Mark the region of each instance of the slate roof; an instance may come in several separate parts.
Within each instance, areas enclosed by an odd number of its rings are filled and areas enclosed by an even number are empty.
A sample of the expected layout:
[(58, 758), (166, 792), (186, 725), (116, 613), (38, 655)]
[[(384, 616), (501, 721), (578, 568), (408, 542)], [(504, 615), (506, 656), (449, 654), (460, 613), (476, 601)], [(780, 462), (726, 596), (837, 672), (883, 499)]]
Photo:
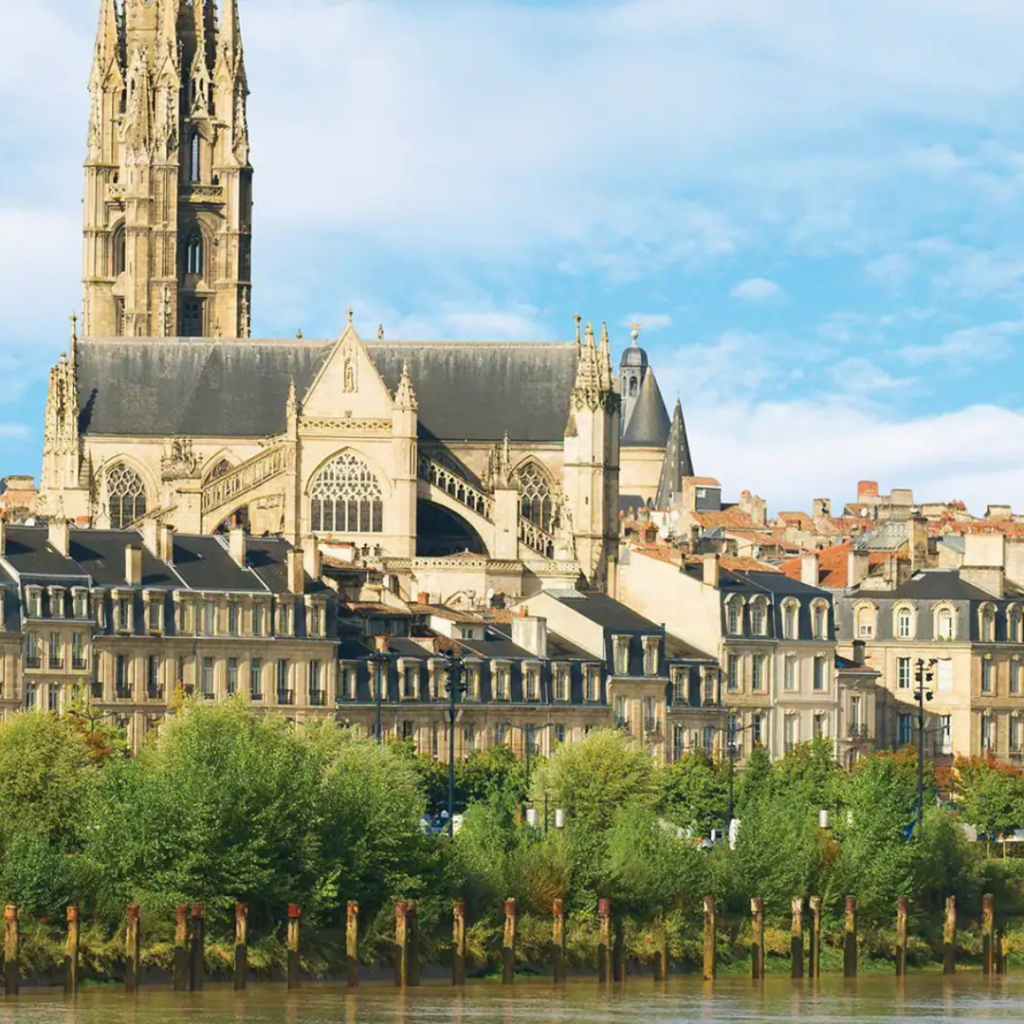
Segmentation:
[(621, 441), (622, 447), (651, 447), (662, 448), (666, 446), (669, 438), (671, 423), (653, 371), (648, 369)]
[(674, 495), (682, 491), (682, 482), (684, 478), (694, 478), (694, 472), (681, 401), (677, 400), (666, 447), (666, 452), (660, 476), (655, 502), (655, 507), (659, 509), (667, 509), (671, 506)]
[[(949, 569), (947, 570), (926, 570), (918, 572), (909, 580), (894, 590), (873, 595), (881, 599), (898, 600), (902, 599), (921, 600), (958, 600), (991, 602), (998, 600), (992, 594), (968, 582), (962, 578), (959, 570)], [(1006, 587), (1006, 597), (1015, 596), (1020, 590), (1007, 580)]]
[[(80, 341), (76, 349), (81, 431), (90, 435), (160, 437), (270, 437), (284, 432), (288, 386), (293, 379), (300, 397), (311, 384), (335, 342), (318, 340), (180, 339), (111, 339)], [(419, 403), (420, 435), (441, 440), (500, 441), (507, 430), (512, 441), (561, 441), (564, 435), (577, 368), (577, 350), (574, 343), (387, 342), (370, 343), (366, 349), (388, 387), (394, 392), (407, 362)]]
[(607, 595), (599, 593), (570, 593), (559, 591), (547, 591), (548, 595), (603, 628), (636, 631), (651, 631), (660, 632), (662, 627)]

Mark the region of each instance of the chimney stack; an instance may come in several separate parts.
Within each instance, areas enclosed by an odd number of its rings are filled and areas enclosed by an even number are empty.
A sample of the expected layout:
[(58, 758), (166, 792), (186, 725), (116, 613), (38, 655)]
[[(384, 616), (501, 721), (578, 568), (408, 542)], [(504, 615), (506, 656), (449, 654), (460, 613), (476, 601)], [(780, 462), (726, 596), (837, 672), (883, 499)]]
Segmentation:
[(288, 550), (287, 561), (287, 583), (289, 591), (294, 594), (303, 594), (305, 590), (305, 576), (303, 563), (304, 557), (302, 548), (292, 548)]
[(2, 519), (0, 519), (0, 557), (2, 557), (6, 554), (7, 526), (6, 522)]
[(512, 617), (512, 640), (515, 645), (528, 651), (533, 655), (541, 659), (546, 659), (548, 655), (548, 646), (547, 623), (546, 617), (528, 615), (516, 615)]
[(239, 526), (235, 526), (230, 529), (229, 536), (229, 550), (232, 558), (235, 563), (242, 568), (246, 568), (247, 544), (247, 536), (244, 527)]
[(154, 557), (160, 561), (173, 565), (173, 532), (166, 524), (153, 520), (146, 520), (142, 525), (141, 532), (145, 546)]
[(419, 592), (417, 596), (417, 603), (424, 605), (430, 605), (430, 596), (428, 592)]
[(861, 550), (852, 545), (848, 557), (848, 576), (847, 585), (852, 588), (860, 586), (869, 575), (870, 553), (866, 550)]
[(142, 585), (142, 571), (143, 549), (138, 545), (128, 545), (125, 549), (125, 578), (128, 586), (136, 587)]
[(865, 667), (866, 663), (866, 643), (862, 640), (854, 640), (852, 646), (853, 655), (852, 658), (854, 665), (858, 667)]
[(703, 557), (703, 581), (705, 585), (717, 589), (720, 587), (720, 558), (718, 554), (708, 554)]
[(63, 517), (55, 517), (50, 520), (48, 526), (48, 537), (50, 545), (65, 558), (69, 557), (70, 547), (70, 523)]
[(322, 574), (322, 559), (319, 539), (314, 535), (309, 535), (303, 539), (304, 565), (306, 574), (315, 581), (320, 579)]
[(816, 587), (820, 586), (820, 572), (819, 557), (817, 552), (804, 552), (801, 557), (801, 582), (806, 585)]

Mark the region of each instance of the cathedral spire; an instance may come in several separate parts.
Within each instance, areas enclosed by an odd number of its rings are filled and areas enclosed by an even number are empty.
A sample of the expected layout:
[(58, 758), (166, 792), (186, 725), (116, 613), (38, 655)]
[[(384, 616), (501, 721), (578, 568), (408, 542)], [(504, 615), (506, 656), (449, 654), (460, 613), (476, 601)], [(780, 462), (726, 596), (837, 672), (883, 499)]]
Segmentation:
[(602, 390), (609, 391), (613, 390), (613, 373), (609, 335), (606, 321), (603, 322), (599, 355), (599, 373)]
[(111, 62), (120, 58), (121, 38), (121, 24), (115, 0), (101, 0), (99, 20), (95, 48), (95, 58), (100, 75), (105, 74)]
[(408, 368), (408, 364), (404, 362), (402, 373), (396, 393), (395, 398), (396, 405), (402, 408), (409, 409), (418, 409), (418, 402)]
[(240, 26), (240, 19), (238, 5), (238, 0), (223, 0), (223, 9), (218, 36), (218, 59), (222, 57), (227, 60), (232, 74), (239, 75), (244, 75), (244, 56)]

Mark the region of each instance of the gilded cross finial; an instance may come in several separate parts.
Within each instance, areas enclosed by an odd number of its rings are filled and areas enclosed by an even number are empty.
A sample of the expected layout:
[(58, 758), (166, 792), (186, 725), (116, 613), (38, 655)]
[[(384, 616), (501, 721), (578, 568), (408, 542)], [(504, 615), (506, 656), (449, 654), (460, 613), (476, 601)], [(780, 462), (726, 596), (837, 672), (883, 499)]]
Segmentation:
[(354, 309), (350, 304), (347, 310), (348, 325), (353, 327), (354, 319)]
[(78, 319), (77, 315), (74, 311), (69, 317), (69, 321), (71, 325), (71, 341), (73, 345), (77, 340), (77, 323)]
[(632, 326), (632, 331), (631, 336), (633, 345), (636, 345), (640, 337), (641, 333), (642, 325), (638, 323), (634, 323)]
[(575, 316), (575, 339), (577, 344), (581, 344), (581, 332), (582, 316), (578, 312)]

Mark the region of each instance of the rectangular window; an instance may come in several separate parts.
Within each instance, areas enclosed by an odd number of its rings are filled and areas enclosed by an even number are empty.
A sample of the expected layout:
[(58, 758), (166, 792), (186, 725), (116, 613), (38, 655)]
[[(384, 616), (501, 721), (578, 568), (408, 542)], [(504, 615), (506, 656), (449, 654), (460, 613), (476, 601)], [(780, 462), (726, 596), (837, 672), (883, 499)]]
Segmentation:
[(39, 634), (33, 631), (29, 631), (26, 635), (26, 664), (28, 669), (37, 669), (41, 667), (41, 642)]
[(601, 671), (599, 666), (586, 666), (585, 673), (585, 700), (589, 703), (596, 703), (600, 702), (600, 698), (601, 688), (600, 684), (601, 678)]
[(784, 752), (788, 753), (794, 749), (799, 743), (799, 719), (795, 714), (785, 715), (783, 720), (784, 744)]
[(278, 608), (278, 634), (286, 636), (292, 635), (292, 606), (286, 601), (280, 601)]
[(672, 703), (676, 706), (686, 706), (689, 702), (689, 695), (688, 690), (689, 674), (686, 669), (677, 666), (672, 668), (671, 672), (672, 684)]
[(741, 632), (741, 615), (740, 604), (738, 600), (730, 600), (727, 605), (727, 630), (730, 635), (739, 635)]
[(897, 659), (897, 689), (909, 689), (911, 685), (911, 676), (912, 672), (911, 663), (911, 659), (906, 657), (901, 657)]
[(58, 713), (60, 706), (60, 685), (56, 683), (50, 683), (47, 688), (47, 710), (52, 713)]
[(160, 685), (159, 672), (159, 657), (155, 655), (151, 655), (147, 657), (146, 668), (146, 677), (147, 697), (151, 700), (157, 700), (162, 699), (162, 689)]
[(615, 699), (614, 716), (615, 726), (618, 728), (624, 728), (628, 723), (627, 703), (625, 696), (617, 696)]
[(464, 752), (467, 756), (471, 754), (475, 751), (475, 731), (472, 725), (464, 726), (463, 735)]
[(28, 614), (30, 618), (42, 618), (41, 591), (33, 587), (27, 594), (28, 600)]
[(259, 602), (254, 602), (251, 611), (251, 631), (253, 636), (263, 636), (263, 605)]
[(993, 684), (994, 680), (993, 663), (987, 659), (983, 658), (981, 662), (981, 692), (985, 694), (991, 694), (994, 688)]
[(655, 676), (658, 674), (659, 662), (659, 640), (655, 637), (646, 637), (644, 640), (644, 674), (647, 676)]
[(727, 660), (727, 689), (730, 691), (738, 691), (740, 687), (739, 673), (740, 661), (738, 654), (729, 654)]
[(290, 685), (290, 662), (286, 659), (279, 659), (277, 662), (277, 701), (279, 705), (292, 705), (294, 702), (294, 693)]
[(419, 667), (414, 663), (407, 663), (401, 666), (402, 699), (409, 700), (416, 699), (418, 695), (418, 685)]
[(26, 705), (29, 710), (35, 710), (37, 706), (38, 687), (38, 683), (29, 683), (26, 687)]
[(255, 657), (250, 660), (250, 670), (249, 674), (250, 692), (251, 699), (255, 701), (262, 700), (263, 696), (262, 679), (262, 658)]
[(825, 658), (821, 656), (817, 656), (814, 660), (814, 671), (813, 688), (815, 692), (824, 692), (827, 688), (827, 662)]
[(493, 669), (494, 688), (495, 692), (494, 695), (496, 700), (506, 701), (510, 699), (511, 695), (510, 688), (510, 673), (509, 666), (505, 664), (494, 664)]
[(309, 614), (309, 635), (312, 637), (322, 637), (324, 634), (324, 607), (318, 603), (314, 603), (310, 605)]
[(766, 670), (767, 662), (766, 656), (762, 654), (754, 654), (751, 659), (751, 671), (752, 691), (756, 692), (763, 691), (767, 688), (767, 674)]
[(309, 674), (310, 704), (313, 706), (326, 706), (326, 691), (324, 687), (323, 670), (322, 661), (315, 660), (310, 663)]
[(48, 665), (51, 670), (63, 669), (63, 654), (60, 634), (57, 632), (51, 632), (49, 636), (48, 659)]
[(763, 719), (761, 713), (756, 713), (752, 716), (751, 723), (751, 742), (752, 746), (761, 746), (763, 743)]
[(208, 599), (203, 602), (202, 609), (202, 633), (206, 636), (212, 636), (216, 635), (216, 603), (212, 600)]
[(507, 727), (503, 722), (495, 726), (495, 746), (502, 746), (506, 743), (507, 733)]
[(622, 676), (629, 676), (629, 637), (614, 637), (614, 648), (615, 670), (617, 675)]
[(1009, 721), (1009, 742), (1010, 752), (1019, 753), (1021, 749), (1021, 722), (1019, 717), (1012, 715)]
[(115, 661), (115, 674), (116, 696), (120, 699), (130, 699), (131, 695), (130, 684), (128, 676), (128, 661), (126, 655), (117, 655)]
[(798, 688), (798, 666), (796, 657), (792, 655), (787, 655), (784, 661), (784, 690), (787, 692), (795, 692)]
[(228, 696), (235, 696), (238, 690), (238, 667), (239, 663), (237, 658), (229, 658), (227, 662), (226, 682)]
[[(1013, 695), (1019, 695), (1021, 692), (1021, 663), (1016, 661), (1010, 661), (1010, 693)], [(940, 661), (940, 668), (942, 663)]]
[(908, 713), (902, 713), (898, 715), (897, 724), (897, 742), (899, 746), (905, 746), (911, 743), (913, 738), (913, 730), (912, 715)]
[(178, 673), (177, 677), (179, 685), (183, 691), (187, 692), (186, 665), (186, 659), (183, 657), (178, 657)]
[(75, 671), (84, 671), (87, 666), (85, 650), (84, 636), (81, 632), (72, 634), (72, 669)]
[(673, 728), (672, 757), (672, 761), (678, 761), (685, 755), (685, 731), (682, 725), (675, 724)]
[(80, 590), (74, 592), (73, 596), (74, 612), (74, 617), (78, 619), (88, 619), (88, 592)]
[(357, 698), (358, 692), (357, 688), (358, 684), (358, 666), (350, 664), (344, 664), (339, 667), (340, 685), (340, 695), (343, 700), (348, 700), (353, 701)]
[(55, 619), (60, 619), (64, 618), (64, 596), (65, 592), (64, 588), (58, 587), (52, 587), (49, 592), (50, 594), (50, 605), (51, 617)]
[(147, 631), (153, 633), (162, 631), (162, 597), (150, 597), (146, 603), (146, 625)]
[(644, 731), (649, 734), (656, 733), (658, 729), (658, 713), (657, 702), (654, 697), (646, 697), (643, 704), (644, 718)]
[(851, 696), (849, 706), (849, 722), (851, 738), (860, 738), (861, 736), (862, 701), (860, 696)]
[(714, 726), (709, 725), (704, 727), (703, 734), (703, 745), (705, 753), (708, 757), (712, 757), (714, 753), (715, 730)]
[(981, 716), (981, 746), (983, 751), (987, 752), (992, 750), (995, 745), (995, 735), (994, 720), (987, 714)]
[(952, 734), (952, 715), (945, 715), (941, 717), (940, 742), (940, 753), (949, 757), (953, 753)]
[(465, 671), (466, 699), (477, 701), (480, 699), (480, 669), (478, 664), (465, 666)]
[(813, 719), (813, 734), (815, 739), (825, 738), (828, 734), (827, 721), (827, 716), (823, 713), (815, 713)]
[(731, 757), (742, 760), (743, 756), (743, 741), (742, 724), (738, 715), (732, 714), (728, 718), (727, 737), (728, 746), (731, 750), (727, 748), (727, 752)]
[(202, 694), (205, 700), (211, 700), (215, 698), (214, 679), (214, 659), (211, 657), (204, 657), (202, 663)]
[(557, 664), (553, 666), (554, 683), (554, 700), (561, 702), (567, 702), (569, 699), (569, 692), (570, 670), (569, 666), (562, 664)]
[(557, 724), (554, 728), (554, 736), (556, 745), (560, 745), (564, 744), (566, 737), (566, 728), (564, 724)]
[(541, 696), (540, 691), (540, 667), (534, 664), (530, 664), (525, 667), (525, 678), (526, 700), (532, 702), (539, 701)]
[(117, 599), (116, 608), (117, 623), (116, 627), (118, 631), (127, 632), (131, 630), (131, 620), (132, 598), (128, 596), (122, 596)]
[(241, 611), (237, 601), (231, 601), (228, 606), (228, 633), (233, 636), (238, 636), (240, 632)]
[(753, 635), (760, 636), (764, 634), (765, 630), (765, 616), (764, 605), (759, 599), (750, 605), (750, 628)]

